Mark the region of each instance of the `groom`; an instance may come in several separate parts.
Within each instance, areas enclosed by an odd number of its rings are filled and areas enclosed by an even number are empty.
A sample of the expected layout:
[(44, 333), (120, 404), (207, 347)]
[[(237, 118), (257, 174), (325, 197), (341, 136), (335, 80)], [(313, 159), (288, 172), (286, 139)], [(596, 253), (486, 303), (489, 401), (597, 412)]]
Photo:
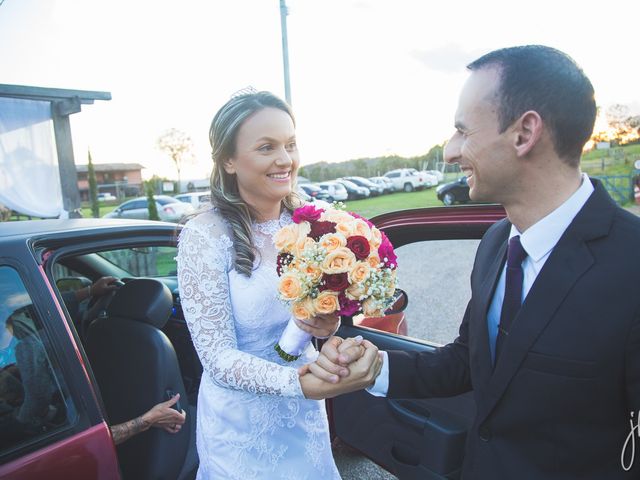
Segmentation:
[[(400, 351), (383, 353), (382, 369), (369, 392), (391, 398), (421, 398), (451, 396), (473, 390), (477, 412), (467, 438), (463, 479), (625, 479), (640, 476), (640, 459), (629, 471), (630, 458), (620, 459), (632, 416), (640, 410), (640, 219), (616, 206), (600, 183), (581, 173), (579, 163), (583, 147), (591, 134), (596, 114), (593, 87), (581, 69), (566, 54), (545, 46), (525, 46), (492, 51), (467, 66), (471, 73), (461, 93), (455, 119), (456, 131), (446, 146), (445, 161), (459, 164), (467, 179), (473, 201), (502, 203), (508, 218), (490, 227), (479, 245), (471, 278), (472, 295), (455, 341), (432, 352), (417, 353)], [(322, 379), (344, 374), (345, 366), (354, 360), (352, 373), (335, 384), (337, 394), (368, 387), (372, 380), (364, 363), (375, 360), (371, 344), (335, 338), (326, 343), (317, 362), (305, 368)]]

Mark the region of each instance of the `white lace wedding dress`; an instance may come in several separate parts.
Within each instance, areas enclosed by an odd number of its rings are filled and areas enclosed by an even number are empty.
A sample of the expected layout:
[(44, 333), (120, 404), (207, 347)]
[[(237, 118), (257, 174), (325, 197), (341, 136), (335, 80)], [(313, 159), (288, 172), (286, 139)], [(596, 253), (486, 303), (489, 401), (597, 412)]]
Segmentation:
[(234, 254), (230, 227), (217, 211), (212, 210), (189, 220), (180, 234), (177, 259), (181, 302), (194, 344), (204, 368), (198, 399), (197, 418), (197, 446), (200, 462), (197, 479), (290, 479), (294, 480), (341, 479), (332, 456), (324, 402), (304, 399), (297, 373), (297, 367), (316, 358), (317, 354), (311, 343), (297, 362), (288, 363), (281, 359), (273, 348), (290, 318), (289, 310), (276, 298), (276, 251), (271, 238), (281, 227), (291, 222), (291, 215), (286, 211), (279, 219), (253, 225), (254, 242), (259, 251), (252, 276), (248, 278), (236, 272), (233, 263)]

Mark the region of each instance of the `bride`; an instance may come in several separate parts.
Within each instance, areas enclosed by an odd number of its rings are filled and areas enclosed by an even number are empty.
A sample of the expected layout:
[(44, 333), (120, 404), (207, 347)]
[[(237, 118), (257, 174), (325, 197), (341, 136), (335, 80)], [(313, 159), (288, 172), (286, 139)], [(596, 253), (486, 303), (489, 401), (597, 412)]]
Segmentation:
[[(291, 222), (291, 211), (301, 205), (294, 191), (299, 162), (293, 114), (287, 104), (269, 92), (253, 92), (234, 96), (215, 115), (210, 130), (214, 167), (211, 180), (212, 208), (189, 220), (180, 234), (177, 259), (181, 302), (193, 341), (204, 369), (198, 399), (197, 428), (197, 447), (200, 460), (198, 479), (340, 479), (332, 456), (327, 419), (323, 401), (311, 400), (336, 395), (331, 385), (309, 374), (299, 377), (298, 368), (315, 360), (318, 354), (310, 343), (299, 359), (290, 363), (280, 358), (274, 348), (291, 315), (288, 309), (276, 299), (276, 251), (271, 238), (281, 227)], [(300, 325), (317, 336), (329, 336), (337, 329), (339, 320), (335, 315), (313, 318), (310, 326)]]

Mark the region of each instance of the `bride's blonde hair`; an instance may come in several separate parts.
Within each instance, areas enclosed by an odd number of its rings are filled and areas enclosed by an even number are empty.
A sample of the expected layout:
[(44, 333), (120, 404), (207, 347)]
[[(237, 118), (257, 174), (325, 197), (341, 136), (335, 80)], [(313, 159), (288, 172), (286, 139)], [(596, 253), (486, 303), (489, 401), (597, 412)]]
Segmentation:
[[(288, 104), (270, 92), (250, 90), (240, 92), (232, 97), (216, 114), (210, 126), (209, 135), (214, 166), (210, 180), (211, 202), (229, 223), (232, 229), (235, 254), (235, 270), (247, 277), (251, 276), (256, 255), (251, 225), (257, 217), (254, 209), (243, 200), (239, 193), (236, 175), (228, 174), (224, 168), (224, 162), (235, 155), (237, 133), (244, 122), (253, 114), (265, 108), (277, 108), (287, 113), (291, 118), (295, 127), (295, 118)], [(283, 199), (282, 205), (291, 211), (303, 203), (296, 193), (296, 183), (294, 177), (291, 192)]]

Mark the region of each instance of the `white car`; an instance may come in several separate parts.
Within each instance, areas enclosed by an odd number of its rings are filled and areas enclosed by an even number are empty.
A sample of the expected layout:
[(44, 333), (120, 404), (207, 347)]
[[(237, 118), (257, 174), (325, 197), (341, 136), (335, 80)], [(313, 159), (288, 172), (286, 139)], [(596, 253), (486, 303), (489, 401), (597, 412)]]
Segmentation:
[(204, 205), (210, 205), (211, 201), (211, 191), (202, 191), (200, 192), (193, 192), (175, 195), (174, 198), (182, 202), (190, 204), (196, 209), (200, 208)]
[[(159, 218), (163, 221), (178, 222), (185, 216), (195, 211), (194, 207), (189, 203), (182, 202), (172, 197), (164, 195), (155, 195), (154, 197)], [(102, 216), (104, 218), (144, 219), (149, 219), (148, 204), (147, 197), (139, 197), (123, 203), (114, 210)]]
[(328, 202), (339, 201), (346, 201), (348, 198), (348, 193), (344, 185), (338, 182), (334, 181), (327, 181), (325, 182), (318, 183), (318, 187), (319, 186), (329, 194)]
[(98, 201), (100, 202), (111, 201), (115, 201), (116, 199), (116, 197), (112, 194), (108, 192), (104, 193), (99, 193), (97, 196)]
[(384, 174), (384, 177), (390, 179), (393, 184), (394, 191), (402, 191), (409, 192), (422, 189), (426, 187), (426, 179), (413, 168), (403, 168), (401, 169), (392, 170)]

